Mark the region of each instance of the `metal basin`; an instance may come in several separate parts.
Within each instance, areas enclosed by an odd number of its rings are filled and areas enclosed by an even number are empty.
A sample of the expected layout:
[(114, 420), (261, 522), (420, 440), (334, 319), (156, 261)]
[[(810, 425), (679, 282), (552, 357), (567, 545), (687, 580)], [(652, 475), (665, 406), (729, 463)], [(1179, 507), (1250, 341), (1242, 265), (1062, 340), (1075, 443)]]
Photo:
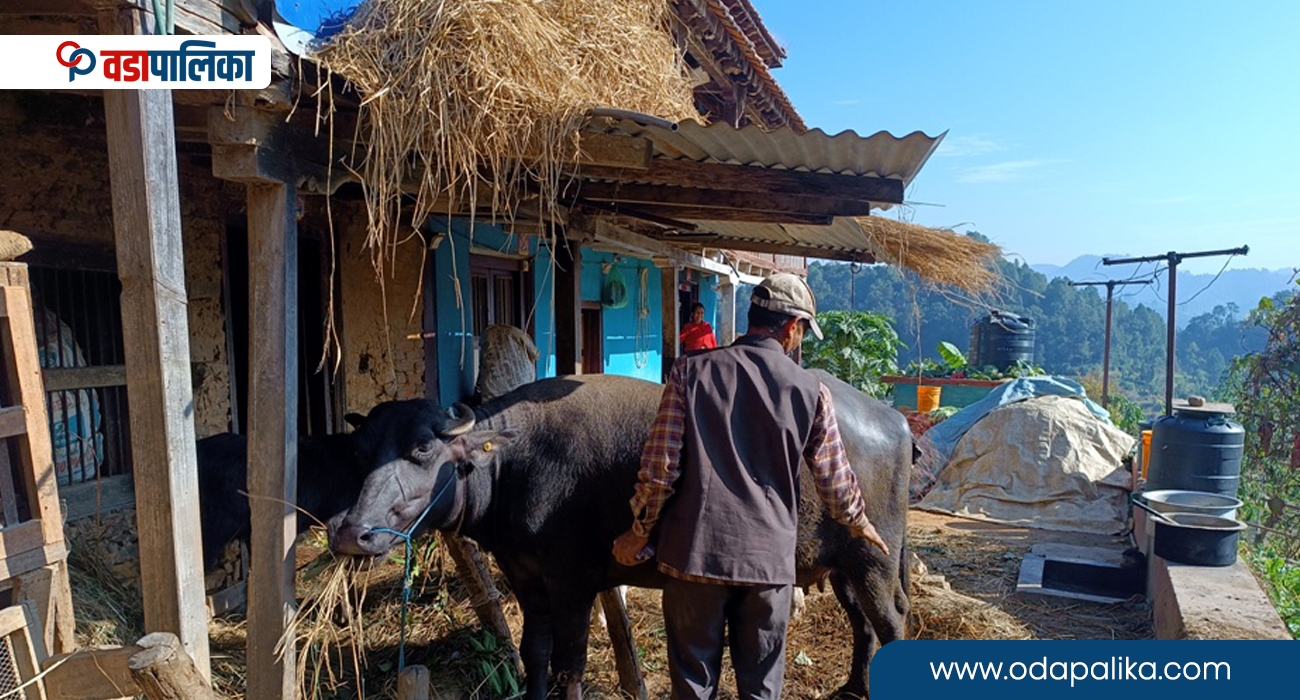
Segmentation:
[(1246, 525), (1234, 519), (1188, 513), (1170, 513), (1157, 516), (1154, 548), (1155, 554), (1170, 561), (1197, 566), (1229, 566), (1236, 562), (1239, 533), (1246, 529)]
[(1157, 490), (1141, 494), (1142, 498), (1154, 509), (1162, 513), (1186, 513), (1232, 519), (1236, 517), (1237, 510), (1243, 502), (1234, 497), (1206, 492), (1183, 490)]

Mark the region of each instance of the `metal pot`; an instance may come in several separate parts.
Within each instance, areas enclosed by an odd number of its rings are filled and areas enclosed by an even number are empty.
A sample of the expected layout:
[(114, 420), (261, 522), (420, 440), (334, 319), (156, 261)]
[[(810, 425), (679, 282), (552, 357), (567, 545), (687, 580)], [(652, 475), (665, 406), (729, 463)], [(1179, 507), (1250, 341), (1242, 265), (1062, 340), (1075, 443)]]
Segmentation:
[(1246, 525), (1236, 519), (1190, 513), (1163, 513), (1134, 498), (1133, 504), (1155, 516), (1154, 553), (1169, 561), (1188, 565), (1218, 567), (1233, 565), (1236, 561), (1240, 531), (1246, 530)]
[(1141, 494), (1144, 501), (1154, 509), (1163, 513), (1189, 513), (1227, 518), (1235, 518), (1237, 510), (1243, 504), (1239, 499), (1225, 495), (1199, 491), (1177, 490), (1157, 490)]

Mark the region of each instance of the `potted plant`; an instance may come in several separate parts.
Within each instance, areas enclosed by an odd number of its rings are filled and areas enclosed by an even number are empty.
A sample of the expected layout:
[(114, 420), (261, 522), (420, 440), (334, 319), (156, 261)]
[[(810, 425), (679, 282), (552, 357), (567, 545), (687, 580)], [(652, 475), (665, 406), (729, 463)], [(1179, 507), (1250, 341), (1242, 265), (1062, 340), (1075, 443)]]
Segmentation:
[(972, 366), (957, 346), (947, 341), (938, 344), (937, 353), (943, 361), (939, 362), (926, 358), (910, 363), (900, 375), (882, 376), (879, 381), (893, 386), (893, 405), (898, 408), (918, 409), (918, 387), (939, 387), (941, 391), (940, 400), (943, 406), (961, 408), (980, 400), (996, 387), (1015, 378), (1046, 374), (1041, 368), (1021, 362), (1003, 370), (992, 365)]

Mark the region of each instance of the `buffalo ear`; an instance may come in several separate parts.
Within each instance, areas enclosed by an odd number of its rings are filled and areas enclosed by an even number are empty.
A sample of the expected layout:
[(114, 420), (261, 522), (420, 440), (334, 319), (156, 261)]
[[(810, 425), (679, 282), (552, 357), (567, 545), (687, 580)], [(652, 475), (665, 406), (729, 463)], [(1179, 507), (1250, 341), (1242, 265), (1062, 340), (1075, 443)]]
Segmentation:
[(359, 413), (352, 412), (345, 414), (344, 419), (345, 421), (354, 428), (358, 428), (365, 422), (367, 417)]
[(452, 452), (452, 460), (468, 471), (477, 466), (486, 465), (496, 458), (498, 450), (507, 445), (520, 435), (519, 430), (505, 430), (499, 431), (485, 430), (472, 432), (452, 439), (448, 444)]

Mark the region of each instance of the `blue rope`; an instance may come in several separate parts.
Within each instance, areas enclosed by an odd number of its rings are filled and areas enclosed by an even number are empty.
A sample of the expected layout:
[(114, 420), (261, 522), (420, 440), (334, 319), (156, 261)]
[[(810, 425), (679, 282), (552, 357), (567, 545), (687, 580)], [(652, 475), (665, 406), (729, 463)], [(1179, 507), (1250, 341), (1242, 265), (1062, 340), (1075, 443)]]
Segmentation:
[(399, 662), (398, 667), (399, 673), (405, 669), (405, 650), (408, 606), (412, 593), (412, 577), (411, 573), (413, 548), (412, 543), (413, 534), (423, 520), (448, 489), (457, 480), (454, 475), (431, 500), (420, 515), (410, 526), (406, 532), (401, 532), (387, 528), (375, 528), (371, 532), (390, 534), (404, 541), (404, 575), (402, 591), (399, 640)]

